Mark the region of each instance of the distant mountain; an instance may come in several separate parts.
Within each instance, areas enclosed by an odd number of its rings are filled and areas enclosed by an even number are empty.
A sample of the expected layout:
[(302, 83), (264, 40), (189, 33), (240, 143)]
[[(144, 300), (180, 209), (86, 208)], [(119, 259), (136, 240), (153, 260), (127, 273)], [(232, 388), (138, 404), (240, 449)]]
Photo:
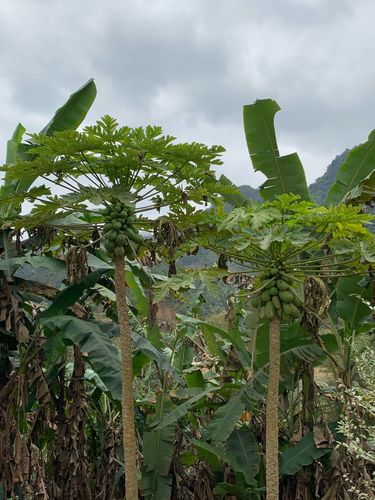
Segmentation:
[(239, 190), (247, 197), (252, 200), (258, 201), (262, 201), (262, 199), (258, 189), (252, 187), (248, 185), (241, 185), (243, 186), (239, 186)]
[(309, 186), (309, 190), (315, 201), (319, 205), (323, 204), (329, 189), (335, 181), (338, 170), (341, 165), (345, 160), (350, 150), (346, 149), (344, 152), (336, 156), (335, 158), (327, 168), (326, 172), (313, 183)]

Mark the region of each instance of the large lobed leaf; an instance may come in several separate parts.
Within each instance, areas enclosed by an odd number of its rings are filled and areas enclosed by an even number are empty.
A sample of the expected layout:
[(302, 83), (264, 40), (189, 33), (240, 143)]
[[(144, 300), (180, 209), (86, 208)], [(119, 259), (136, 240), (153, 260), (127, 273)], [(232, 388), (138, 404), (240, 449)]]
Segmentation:
[(45, 317), (40, 319), (41, 324), (49, 329), (49, 331), (46, 349), (48, 350), (48, 343), (56, 347), (61, 341), (70, 342), (80, 347), (81, 351), (87, 353), (87, 358), (93, 369), (98, 375), (109, 391), (114, 399), (121, 401), (122, 397), (121, 392), (121, 362), (118, 350), (114, 345), (110, 336), (103, 331), (98, 325), (93, 322), (85, 321), (72, 316), (61, 314), (61, 315)]
[(326, 202), (327, 205), (336, 205), (344, 201), (347, 194), (353, 190), (373, 172), (375, 163), (375, 129), (369, 135), (368, 140), (364, 143), (352, 149), (339, 169), (337, 175), (336, 181), (331, 187), (327, 195)]
[(244, 120), (244, 126), (247, 144), (254, 169), (263, 173), (268, 178), (260, 188), (260, 193), (265, 200), (273, 200), (277, 195), (292, 193), (299, 196), (304, 200), (311, 200), (303, 167), (297, 153), (293, 153), (285, 156), (280, 156), (277, 143), (274, 125), (274, 120), (275, 114), (281, 109), (275, 100), (270, 99), (256, 100), (253, 104), (244, 106), (243, 114)]

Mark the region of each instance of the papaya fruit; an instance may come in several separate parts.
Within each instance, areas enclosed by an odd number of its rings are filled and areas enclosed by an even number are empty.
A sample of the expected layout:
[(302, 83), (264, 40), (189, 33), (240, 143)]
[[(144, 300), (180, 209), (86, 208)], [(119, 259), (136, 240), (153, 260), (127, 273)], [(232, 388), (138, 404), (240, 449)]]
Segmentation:
[(116, 246), (118, 247), (115, 247), (114, 252), (115, 256), (118, 257), (123, 257), (125, 256), (125, 252), (124, 247), (120, 246)]
[(266, 319), (271, 320), (273, 319), (276, 314), (276, 311), (272, 303), (273, 302), (267, 302), (264, 309), (264, 315)]
[(283, 305), (283, 309), (286, 314), (293, 318), (297, 318), (300, 316), (300, 312), (296, 306), (294, 304), (290, 303), (288, 305), (288, 303)]
[(293, 303), (294, 297), (293, 293), (287, 290), (285, 291), (280, 291), (279, 293), (279, 297), (281, 301), (285, 304)]
[(277, 309), (281, 309), (281, 304), (280, 300), (278, 296), (273, 296), (272, 298), (272, 302), (275, 308)]
[(107, 239), (105, 240), (104, 241), (104, 246), (107, 251), (111, 251), (114, 250), (115, 246), (116, 246), (114, 241), (112, 241)]
[(289, 288), (289, 284), (285, 281), (281, 279), (279, 279), (276, 281), (276, 285), (279, 290), (284, 291), (288, 290)]
[(257, 308), (259, 307), (260, 301), (260, 297), (258, 296), (256, 297), (254, 297), (251, 301), (251, 303), (252, 307)]
[(128, 227), (126, 230), (126, 233), (129, 239), (133, 241), (138, 244), (142, 244), (144, 239), (131, 228)]
[(268, 291), (264, 291), (261, 295), (260, 297), (263, 304), (267, 303), (271, 301), (271, 296), (269, 292)]
[(121, 233), (118, 233), (116, 239), (116, 245), (121, 246), (125, 246), (127, 243), (127, 238), (125, 234)]

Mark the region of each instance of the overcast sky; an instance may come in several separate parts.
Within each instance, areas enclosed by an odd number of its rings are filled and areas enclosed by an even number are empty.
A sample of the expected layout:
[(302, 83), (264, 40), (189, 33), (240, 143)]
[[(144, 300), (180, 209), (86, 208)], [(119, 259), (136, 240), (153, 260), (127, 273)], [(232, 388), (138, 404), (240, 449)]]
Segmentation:
[(309, 183), (322, 174), (332, 159), (346, 148), (364, 141), (375, 125), (375, 31), (375, 0), (79, 0), (0, 0), (0, 93), (1, 97), (0, 136), (3, 160), (7, 140), (20, 120), (30, 132), (39, 131), (71, 93), (92, 77), (96, 81), (98, 96), (86, 120), (89, 124), (105, 112), (130, 125), (161, 124), (165, 131), (181, 140), (194, 140), (211, 144), (222, 144), (227, 150), (221, 171), (238, 184), (259, 185), (263, 177), (253, 172), (248, 156), (242, 126), (242, 106), (259, 98), (273, 97), (282, 108), (276, 119), (279, 147), (282, 154), (298, 151), (305, 167)]

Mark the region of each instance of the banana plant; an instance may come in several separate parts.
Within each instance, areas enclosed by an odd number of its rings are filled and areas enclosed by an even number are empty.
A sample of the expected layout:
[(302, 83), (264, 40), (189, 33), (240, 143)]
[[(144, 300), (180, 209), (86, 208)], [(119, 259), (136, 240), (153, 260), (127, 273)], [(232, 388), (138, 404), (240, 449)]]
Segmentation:
[[(50, 135), (57, 131), (77, 129), (86, 116), (94, 101), (96, 96), (96, 87), (94, 81), (91, 79), (71, 95), (67, 101), (56, 111), (54, 115), (45, 127), (40, 132), (41, 135)], [(7, 144), (6, 159), (6, 164), (11, 165), (21, 160), (32, 160), (32, 155), (29, 150), (33, 147), (32, 141), (28, 140), (22, 142), (26, 129), (20, 122)], [(27, 191), (37, 177), (31, 177), (26, 180), (22, 178), (14, 180), (10, 180), (6, 174), (0, 189), (0, 198), (14, 196), (19, 192), (23, 192)], [(4, 204), (0, 208), (0, 220), (3, 221), (8, 217), (10, 208), (12, 208), (14, 217), (16, 207)], [(17, 207), (17, 214), (21, 207)]]
[[(33, 157), (4, 168), (8, 179), (15, 182), (21, 177), (25, 183), (33, 181), (36, 177), (52, 183), (66, 192), (56, 197), (46, 185), (37, 186), (2, 199), (2, 203), (14, 206), (27, 199), (34, 205), (30, 214), (14, 224), (16, 228), (34, 228), (46, 223), (63, 233), (70, 230), (80, 232), (80, 239), (94, 240), (95, 245), (101, 240), (114, 266), (114, 276), (122, 358), (122, 400), (126, 493), (127, 500), (135, 500), (138, 496), (138, 486), (137, 447), (134, 423), (134, 403), (129, 312), (126, 298), (125, 259), (138, 259), (147, 243), (138, 231), (151, 229), (152, 223), (144, 215), (168, 207), (174, 215), (187, 214), (194, 212), (194, 203), (200, 203), (204, 200), (213, 200), (219, 187), (210, 165), (220, 164), (219, 156), (223, 148), (216, 146), (210, 148), (200, 144), (176, 144), (173, 137), (163, 135), (160, 127), (134, 128), (119, 126), (116, 120), (105, 116), (94, 125), (85, 127), (82, 132), (70, 131), (56, 132), (49, 136), (41, 134), (31, 135), (34, 146), (30, 151)], [(68, 222), (74, 214), (81, 214), (80, 223), (73, 226)]]

